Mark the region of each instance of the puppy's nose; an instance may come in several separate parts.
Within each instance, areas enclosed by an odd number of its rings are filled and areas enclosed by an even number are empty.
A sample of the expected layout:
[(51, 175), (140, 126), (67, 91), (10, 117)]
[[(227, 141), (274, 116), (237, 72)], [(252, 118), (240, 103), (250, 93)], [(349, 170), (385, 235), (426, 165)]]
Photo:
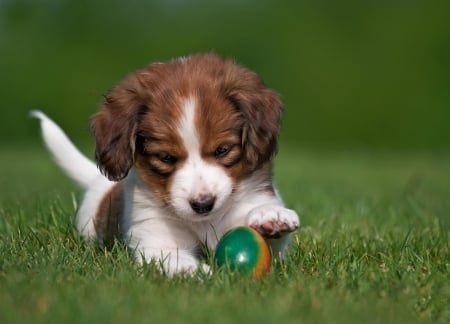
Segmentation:
[(204, 214), (209, 212), (213, 209), (216, 197), (210, 194), (204, 194), (190, 200), (189, 202), (192, 209), (198, 214)]

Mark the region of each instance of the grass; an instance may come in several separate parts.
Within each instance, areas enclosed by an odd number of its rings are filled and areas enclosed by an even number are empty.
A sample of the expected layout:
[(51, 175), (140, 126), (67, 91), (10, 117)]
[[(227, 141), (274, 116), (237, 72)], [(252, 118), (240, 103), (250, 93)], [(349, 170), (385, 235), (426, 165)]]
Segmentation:
[(283, 147), (277, 162), (276, 179), (287, 204), (302, 215), (302, 227), (292, 242), (288, 261), (284, 264), (276, 263), (273, 271), (259, 282), (225, 271), (218, 271), (210, 277), (200, 274), (193, 278), (176, 277), (169, 279), (157, 273), (152, 265), (141, 267), (130, 261), (124, 246), (117, 242), (109, 252), (83, 242), (77, 235), (72, 225), (78, 192), (60, 173), (41, 149), (19, 149), (4, 148), (2, 152), (0, 216), (0, 323), (110, 322), (232, 323), (236, 322), (339, 323), (449, 322), (450, 318), (450, 262), (449, 243), (450, 211), (450, 156), (439, 154), (388, 154), (298, 151)]

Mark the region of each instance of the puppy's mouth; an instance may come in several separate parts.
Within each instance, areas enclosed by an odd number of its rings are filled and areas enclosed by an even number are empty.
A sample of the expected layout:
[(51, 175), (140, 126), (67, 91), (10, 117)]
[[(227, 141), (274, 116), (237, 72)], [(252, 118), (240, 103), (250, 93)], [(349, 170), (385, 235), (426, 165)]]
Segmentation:
[(188, 199), (184, 201), (183, 207), (179, 205), (175, 204), (171, 204), (172, 209), (175, 215), (180, 218), (187, 220), (191, 222), (202, 222), (209, 221), (220, 218), (228, 213), (230, 206), (229, 198), (219, 197), (207, 195), (207, 196), (196, 199)]

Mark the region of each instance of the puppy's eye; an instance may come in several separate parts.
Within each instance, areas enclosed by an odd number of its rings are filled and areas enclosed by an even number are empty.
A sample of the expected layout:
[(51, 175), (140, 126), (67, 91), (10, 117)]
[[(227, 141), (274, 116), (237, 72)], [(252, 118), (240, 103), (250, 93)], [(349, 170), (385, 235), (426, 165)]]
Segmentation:
[(162, 162), (169, 165), (175, 165), (178, 160), (177, 158), (169, 154), (162, 154), (158, 156), (161, 162)]
[(220, 146), (215, 150), (214, 154), (216, 158), (221, 158), (226, 156), (230, 151), (230, 147), (226, 146)]

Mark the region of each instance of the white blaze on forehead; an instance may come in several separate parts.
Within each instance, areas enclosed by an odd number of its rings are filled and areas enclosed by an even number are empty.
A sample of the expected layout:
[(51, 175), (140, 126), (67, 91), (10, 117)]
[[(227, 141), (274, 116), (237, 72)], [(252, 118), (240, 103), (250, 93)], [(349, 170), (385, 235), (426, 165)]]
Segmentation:
[(195, 125), (195, 115), (196, 107), (194, 99), (190, 98), (186, 100), (183, 109), (183, 114), (181, 118), (180, 123), (178, 130), (180, 136), (183, 141), (188, 152), (200, 152), (200, 145)]
[(180, 217), (189, 219), (193, 221), (203, 220), (205, 216), (199, 217), (197, 213), (191, 208), (190, 201), (206, 194), (215, 197), (215, 201), (213, 209), (210, 214), (210, 217), (214, 217), (216, 210), (223, 210), (232, 192), (232, 181), (221, 167), (213, 163), (208, 163), (203, 160), (201, 152), (201, 143), (195, 122), (197, 109), (195, 100), (192, 98), (187, 98), (182, 108), (183, 112), (177, 130), (188, 155), (186, 159), (179, 169), (175, 172), (170, 190), (171, 200), (171, 204), (176, 214)]

